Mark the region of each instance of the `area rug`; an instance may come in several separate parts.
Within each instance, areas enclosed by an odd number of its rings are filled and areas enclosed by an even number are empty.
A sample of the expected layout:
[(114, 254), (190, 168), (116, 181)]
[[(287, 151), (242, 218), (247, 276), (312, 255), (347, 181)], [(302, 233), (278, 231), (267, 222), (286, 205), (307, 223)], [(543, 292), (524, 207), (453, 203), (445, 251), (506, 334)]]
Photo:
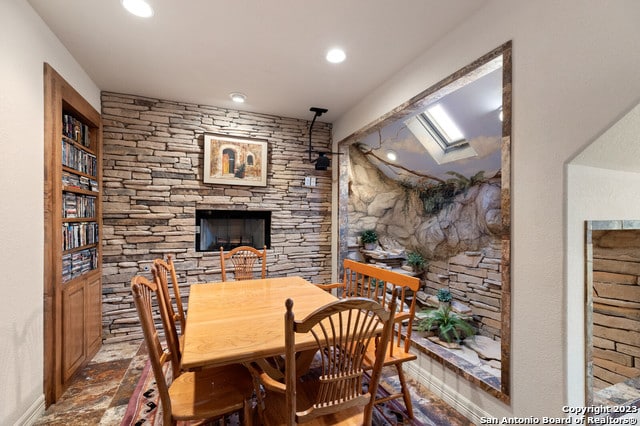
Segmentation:
[[(149, 362), (147, 361), (136, 387), (131, 397), (120, 426), (162, 426), (162, 409), (153, 372)], [(402, 425), (425, 426), (455, 425), (462, 424), (453, 419), (443, 419), (426, 411), (424, 398), (417, 397), (416, 389), (412, 389), (412, 393), (414, 408), (414, 419), (409, 419), (405, 412), (402, 400), (393, 400), (376, 406), (373, 415), (373, 424), (377, 426), (395, 426)], [(398, 387), (397, 377), (387, 372), (383, 376), (379, 390), (379, 396), (383, 397), (388, 395), (386, 388), (394, 388)], [(239, 417), (237, 413), (231, 415), (220, 421), (207, 423), (212, 426), (239, 426)], [(188, 426), (193, 422), (179, 422), (178, 426)], [(169, 379), (171, 372), (169, 367), (166, 371)]]

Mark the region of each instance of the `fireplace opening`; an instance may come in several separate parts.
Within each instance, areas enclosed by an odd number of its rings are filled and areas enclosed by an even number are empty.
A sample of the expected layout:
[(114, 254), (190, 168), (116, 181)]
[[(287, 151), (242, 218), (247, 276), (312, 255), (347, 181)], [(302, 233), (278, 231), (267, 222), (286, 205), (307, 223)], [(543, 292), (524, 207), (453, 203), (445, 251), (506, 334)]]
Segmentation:
[(270, 249), (271, 211), (208, 210), (196, 210), (196, 234), (195, 243), (197, 252), (204, 252), (219, 251), (221, 246), (227, 251), (239, 246), (251, 246), (261, 250), (265, 245)]

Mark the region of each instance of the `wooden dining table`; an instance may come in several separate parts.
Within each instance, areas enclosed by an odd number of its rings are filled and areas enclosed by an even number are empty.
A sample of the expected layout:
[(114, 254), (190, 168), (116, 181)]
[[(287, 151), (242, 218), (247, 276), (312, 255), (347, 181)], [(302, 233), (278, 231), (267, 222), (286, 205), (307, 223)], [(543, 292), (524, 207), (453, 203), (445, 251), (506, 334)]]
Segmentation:
[[(300, 319), (337, 298), (301, 277), (294, 276), (229, 282), (191, 284), (181, 364), (183, 370), (196, 370), (206, 367), (248, 362), (263, 358), (285, 354), (284, 326), (285, 302), (289, 297), (294, 301), (293, 310), (296, 317)], [(296, 350), (304, 350), (312, 345), (312, 336), (303, 336), (296, 340)]]

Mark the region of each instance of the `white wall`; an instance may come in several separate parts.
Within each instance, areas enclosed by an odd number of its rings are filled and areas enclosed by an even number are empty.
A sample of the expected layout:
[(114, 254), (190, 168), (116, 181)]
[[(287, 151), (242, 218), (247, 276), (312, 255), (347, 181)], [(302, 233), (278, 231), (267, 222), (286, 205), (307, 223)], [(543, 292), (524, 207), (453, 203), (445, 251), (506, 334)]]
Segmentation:
[[(581, 262), (567, 255), (567, 221), (573, 227), (578, 218), (567, 214), (565, 164), (635, 104), (640, 96), (640, 79), (636, 78), (640, 65), (640, 51), (635, 46), (640, 36), (640, 2), (633, 0), (604, 1), (600, 0), (493, 0), (460, 27), (450, 33), (346, 114), (334, 126), (334, 141), (337, 142), (458, 69), (508, 40), (513, 40), (512, 239), (512, 323), (511, 372), (512, 404), (507, 406), (432, 362), (425, 367), (436, 379), (482, 410), (496, 416), (562, 416), (561, 408), (566, 402), (579, 403), (584, 390), (582, 384), (570, 376), (568, 363), (584, 361), (570, 352), (568, 333), (576, 331), (566, 324), (583, 321), (582, 313), (573, 310), (571, 319), (566, 317), (568, 302), (565, 255), (570, 262)], [(589, 193), (575, 194), (578, 204), (593, 202)], [(630, 184), (626, 191), (635, 192)], [(584, 302), (571, 300), (571, 305)], [(599, 181), (591, 180), (592, 187)], [(603, 176), (594, 172), (594, 178)]]
[(26, 2), (22, 0), (0, 0), (0, 138), (0, 156), (2, 163), (0, 170), (0, 268), (2, 272), (2, 307), (0, 311), (0, 388), (5, 391), (0, 401), (0, 424), (7, 425), (25, 421), (43, 407), (43, 174), (43, 62), (48, 62), (100, 111), (99, 90)]
[[(567, 167), (567, 289), (566, 293), (567, 307), (568, 379), (569, 387), (577, 390), (569, 395), (571, 405), (580, 405), (584, 403), (584, 394), (577, 392), (585, 386), (584, 354), (585, 336), (585, 323), (581, 320), (585, 315), (585, 288), (584, 223), (588, 220), (640, 220), (640, 145), (637, 140), (640, 133), (640, 105), (638, 105), (610, 128), (570, 162)], [(594, 168), (595, 164), (603, 167)]]

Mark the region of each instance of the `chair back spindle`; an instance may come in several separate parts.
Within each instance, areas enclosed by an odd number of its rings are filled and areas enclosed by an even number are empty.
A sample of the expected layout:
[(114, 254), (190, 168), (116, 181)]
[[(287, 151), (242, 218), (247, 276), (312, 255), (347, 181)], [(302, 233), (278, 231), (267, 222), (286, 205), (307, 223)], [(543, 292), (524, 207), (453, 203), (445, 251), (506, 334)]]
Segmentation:
[[(263, 372), (258, 373), (259, 380), (264, 384), (266, 391), (264, 416), (266, 424), (278, 424), (295, 425), (302, 423), (313, 425), (354, 424), (371, 425), (374, 400), (377, 391), (386, 351), (386, 344), (390, 339), (395, 312), (397, 291), (394, 291), (389, 302), (390, 310), (371, 299), (360, 297), (349, 298), (332, 302), (316, 310), (301, 320), (295, 319), (293, 299), (286, 300), (285, 325), (285, 373), (284, 384)], [(309, 344), (309, 351), (317, 355), (307, 372), (296, 371), (301, 367), (296, 360), (296, 340), (303, 335), (311, 336), (314, 345)], [(367, 348), (377, 339), (380, 343), (367, 388), (363, 390)]]

